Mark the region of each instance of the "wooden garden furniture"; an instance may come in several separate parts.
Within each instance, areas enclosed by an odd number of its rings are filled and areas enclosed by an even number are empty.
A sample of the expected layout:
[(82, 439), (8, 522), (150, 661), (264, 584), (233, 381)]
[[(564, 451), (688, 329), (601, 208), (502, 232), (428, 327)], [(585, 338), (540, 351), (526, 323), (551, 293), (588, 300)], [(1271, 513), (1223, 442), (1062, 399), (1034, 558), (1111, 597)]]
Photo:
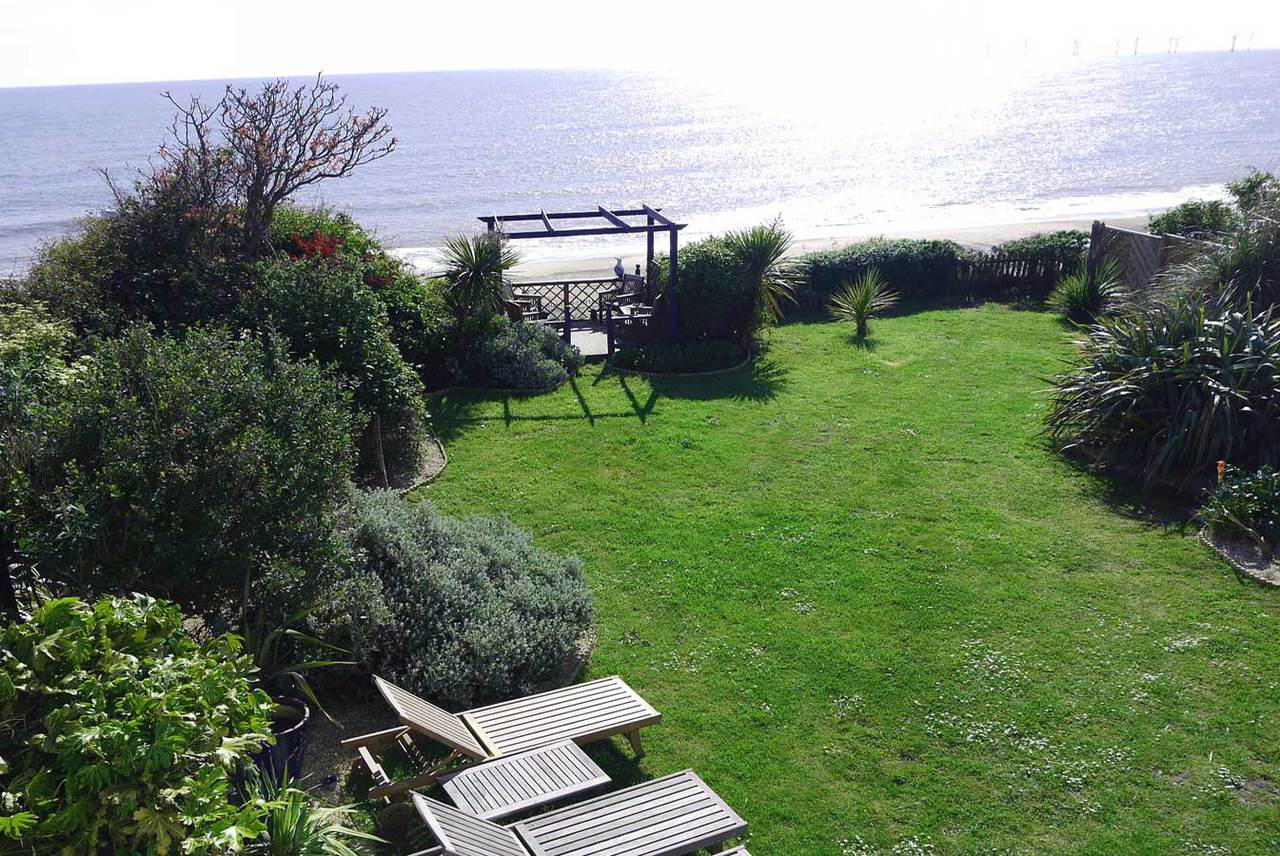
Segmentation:
[[(569, 739), (581, 745), (625, 733), (638, 758), (644, 755), (639, 729), (660, 722), (661, 716), (617, 675), (453, 714), (375, 675), (375, 685), (396, 714), (402, 725), (342, 741), (343, 747), (354, 748), (375, 781), (368, 795), (374, 799), (429, 785), (455, 764), (491, 760)], [(378, 746), (397, 745), (420, 773), (402, 781), (392, 781), (370, 750)], [(414, 741), (414, 736), (428, 738), (452, 750), (445, 759), (433, 764)]]
[(469, 766), (440, 775), (439, 783), (456, 806), (479, 818), (495, 820), (575, 796), (608, 784), (611, 778), (573, 741), (565, 740), (548, 746), (502, 757), (482, 764)]
[(414, 856), (648, 856), (681, 856), (706, 848), (715, 848), (746, 833), (748, 824), (690, 769), (505, 826), (487, 821), (414, 792), (412, 801), (439, 845)]

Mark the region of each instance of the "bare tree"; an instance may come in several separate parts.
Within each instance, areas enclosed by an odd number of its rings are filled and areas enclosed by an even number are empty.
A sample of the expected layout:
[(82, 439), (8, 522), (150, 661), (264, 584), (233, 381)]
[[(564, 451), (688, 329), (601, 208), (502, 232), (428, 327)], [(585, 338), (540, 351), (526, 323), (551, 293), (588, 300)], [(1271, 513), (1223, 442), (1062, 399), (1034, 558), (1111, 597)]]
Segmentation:
[(347, 96), (319, 74), (309, 85), (294, 87), (284, 78), (266, 84), (257, 92), (228, 86), (216, 105), (207, 106), (197, 97), (182, 105), (168, 91), (165, 96), (178, 112), (170, 129), (172, 140), (160, 149), (161, 166), (149, 178), (179, 184), (189, 198), (209, 206), (239, 205), (243, 227), (242, 252), (248, 259), (261, 255), (268, 247), (269, 228), (275, 208), (299, 189), (324, 179), (347, 177), (358, 167), (390, 154), (397, 146), (383, 108), (373, 108), (361, 115), (347, 105)]

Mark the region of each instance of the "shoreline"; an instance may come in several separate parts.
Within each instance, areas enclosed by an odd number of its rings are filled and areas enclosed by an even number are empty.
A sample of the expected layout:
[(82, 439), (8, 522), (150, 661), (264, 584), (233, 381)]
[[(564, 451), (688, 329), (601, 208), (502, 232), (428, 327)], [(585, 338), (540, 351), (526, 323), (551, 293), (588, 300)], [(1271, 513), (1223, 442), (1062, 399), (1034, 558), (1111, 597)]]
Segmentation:
[[(1123, 212), (1109, 216), (1105, 214), (1048, 219), (1036, 219), (979, 225), (923, 228), (919, 227), (869, 229), (837, 235), (796, 237), (790, 255), (798, 255), (837, 248), (875, 237), (951, 240), (969, 249), (987, 249), (994, 245), (1038, 233), (1072, 229), (1088, 231), (1095, 220), (1102, 220), (1110, 225), (1122, 228), (1142, 230), (1148, 221), (1148, 212)], [(524, 281), (574, 279), (605, 279), (612, 278), (616, 255), (594, 255), (540, 257), (523, 261), (514, 269), (513, 280)], [(636, 251), (622, 256), (623, 265), (629, 272), (644, 261), (643, 238), (635, 239)], [(430, 267), (408, 260), (420, 270), (429, 271)]]

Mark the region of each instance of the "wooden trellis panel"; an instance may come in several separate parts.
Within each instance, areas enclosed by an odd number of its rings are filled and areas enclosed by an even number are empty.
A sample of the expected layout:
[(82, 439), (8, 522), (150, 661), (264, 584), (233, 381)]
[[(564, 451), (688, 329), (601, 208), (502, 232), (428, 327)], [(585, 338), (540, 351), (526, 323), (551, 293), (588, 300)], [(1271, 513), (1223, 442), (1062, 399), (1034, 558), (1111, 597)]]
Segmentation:
[(1092, 228), (1089, 255), (1089, 266), (1092, 271), (1105, 259), (1110, 258), (1118, 264), (1125, 283), (1130, 289), (1139, 290), (1149, 287), (1157, 274), (1167, 265), (1169, 244), (1163, 236), (1108, 226), (1100, 221), (1095, 221)]

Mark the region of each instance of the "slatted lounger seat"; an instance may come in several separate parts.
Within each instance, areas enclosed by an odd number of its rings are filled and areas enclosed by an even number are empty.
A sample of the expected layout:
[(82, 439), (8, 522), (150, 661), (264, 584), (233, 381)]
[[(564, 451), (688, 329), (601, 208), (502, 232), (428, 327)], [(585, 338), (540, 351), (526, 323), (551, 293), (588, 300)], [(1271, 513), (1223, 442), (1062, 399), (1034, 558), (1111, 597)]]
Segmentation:
[[(617, 675), (454, 714), (433, 705), (419, 697), (375, 676), (375, 684), (403, 724), (399, 727), (346, 740), (341, 745), (356, 749), (375, 781), (369, 796), (375, 799), (432, 783), (451, 763), (463, 759), (485, 761), (567, 740), (583, 745), (618, 734), (626, 734), (638, 758), (644, 756), (639, 729), (657, 723), (662, 717)], [(369, 747), (397, 743), (421, 771), (416, 777), (393, 783), (370, 753)], [(413, 734), (444, 744), (452, 753), (440, 764), (430, 765), (413, 741)]]
[(434, 836), (443, 856), (682, 856), (744, 835), (748, 825), (690, 769), (504, 827), (414, 793), (413, 802)]

